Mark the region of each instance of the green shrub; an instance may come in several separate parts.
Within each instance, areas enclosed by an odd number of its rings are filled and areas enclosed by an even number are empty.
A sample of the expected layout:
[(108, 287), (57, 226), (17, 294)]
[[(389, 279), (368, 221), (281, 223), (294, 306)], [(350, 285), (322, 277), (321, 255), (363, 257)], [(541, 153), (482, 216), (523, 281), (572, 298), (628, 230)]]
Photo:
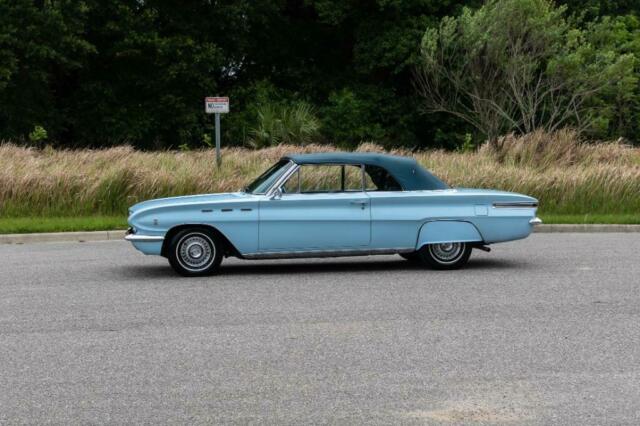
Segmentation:
[(337, 92), (333, 92), (329, 97), (329, 105), (323, 110), (325, 122), (323, 132), (326, 138), (338, 145), (349, 147), (354, 147), (364, 141), (379, 141), (386, 138), (385, 132), (380, 122), (375, 118), (375, 112), (380, 106), (358, 95), (348, 88)]
[(202, 135), (204, 136), (203, 137), (202, 141), (204, 146), (211, 148), (215, 147), (215, 143), (212, 140), (212, 138), (210, 134), (206, 133)]
[(44, 141), (48, 138), (48, 134), (46, 130), (46, 129), (39, 125), (35, 125), (33, 130), (34, 131), (30, 132), (28, 136), (30, 141), (33, 143), (39, 143)]
[(464, 134), (464, 139), (463, 144), (459, 146), (458, 151), (463, 153), (468, 152), (472, 152), (476, 150), (476, 144), (474, 143), (472, 135), (469, 133)]

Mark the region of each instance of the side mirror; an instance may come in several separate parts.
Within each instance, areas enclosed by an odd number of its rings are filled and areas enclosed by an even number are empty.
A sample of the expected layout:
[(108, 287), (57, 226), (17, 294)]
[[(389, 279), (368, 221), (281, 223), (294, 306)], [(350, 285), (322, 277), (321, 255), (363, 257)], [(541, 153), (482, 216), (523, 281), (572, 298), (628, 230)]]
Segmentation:
[(270, 198), (272, 200), (277, 200), (281, 199), (282, 195), (282, 192), (280, 188), (276, 188), (272, 194)]

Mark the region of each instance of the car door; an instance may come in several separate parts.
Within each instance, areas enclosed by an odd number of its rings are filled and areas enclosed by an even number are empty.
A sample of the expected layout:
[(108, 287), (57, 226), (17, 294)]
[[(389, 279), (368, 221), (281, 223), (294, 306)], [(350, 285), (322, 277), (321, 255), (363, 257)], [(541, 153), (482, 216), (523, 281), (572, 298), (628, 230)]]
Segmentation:
[(395, 178), (386, 170), (380, 166), (369, 165), (365, 166), (365, 189), (370, 198), (371, 218), (371, 249), (409, 249), (415, 246), (419, 228), (432, 211), (424, 191), (404, 191)]
[(322, 165), (301, 165), (282, 187), (282, 195), (260, 202), (259, 233), (259, 249), (263, 252), (284, 251), (320, 251), (364, 249), (369, 246), (371, 237), (370, 216), (370, 201), (368, 196), (363, 190), (362, 167), (357, 165), (320, 164)]

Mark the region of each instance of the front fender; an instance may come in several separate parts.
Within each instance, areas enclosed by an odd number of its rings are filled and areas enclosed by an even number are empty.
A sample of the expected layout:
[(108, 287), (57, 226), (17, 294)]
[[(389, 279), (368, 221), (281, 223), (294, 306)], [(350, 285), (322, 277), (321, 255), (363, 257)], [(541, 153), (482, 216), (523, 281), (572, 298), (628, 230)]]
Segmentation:
[(419, 232), (416, 248), (417, 251), (423, 246), (427, 244), (431, 244), (451, 242), (482, 242), (483, 238), (477, 228), (470, 222), (447, 220), (439, 220), (425, 223), (421, 228)]

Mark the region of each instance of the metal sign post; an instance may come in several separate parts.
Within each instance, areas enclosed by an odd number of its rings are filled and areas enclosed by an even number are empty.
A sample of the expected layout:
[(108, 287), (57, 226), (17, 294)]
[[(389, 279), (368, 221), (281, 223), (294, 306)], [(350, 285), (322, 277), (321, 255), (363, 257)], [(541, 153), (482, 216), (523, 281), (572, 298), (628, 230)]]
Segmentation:
[(216, 155), (216, 163), (219, 168), (221, 164), (220, 138), (220, 113), (215, 113), (215, 133)]
[(221, 135), (220, 126), (220, 114), (229, 112), (229, 97), (205, 97), (205, 112), (208, 114), (215, 113), (215, 130), (216, 152), (216, 163), (219, 168), (221, 164), (221, 150), (220, 133)]

